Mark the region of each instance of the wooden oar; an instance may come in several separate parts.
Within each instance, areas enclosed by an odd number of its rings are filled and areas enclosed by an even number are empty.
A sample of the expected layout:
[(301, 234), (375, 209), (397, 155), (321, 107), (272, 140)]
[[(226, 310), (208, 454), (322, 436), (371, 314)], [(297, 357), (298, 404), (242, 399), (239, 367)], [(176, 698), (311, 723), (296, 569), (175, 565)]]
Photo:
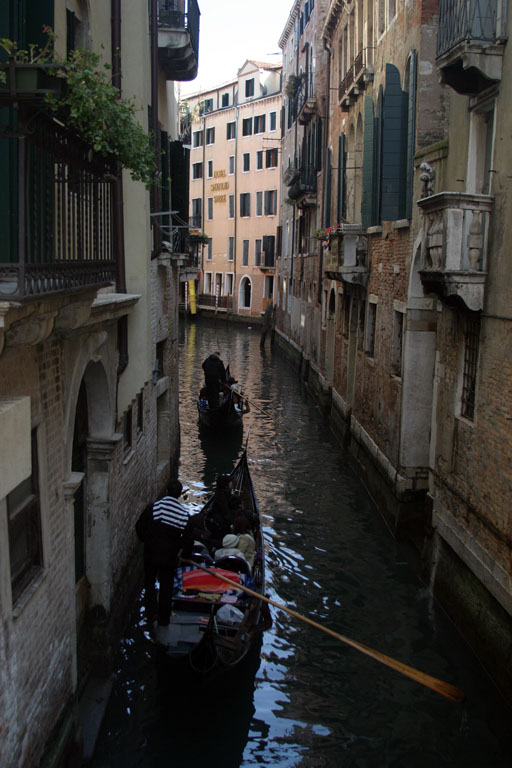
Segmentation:
[(258, 410), (269, 419), (274, 419), (284, 427), (295, 439), (299, 439), (296, 434), (285, 425), (279, 418), (272, 414), (270, 414), (251, 400), (243, 393), (231, 387), (227, 384), (225, 384), (226, 387), (238, 395), (245, 400), (252, 406)]
[(420, 671), (408, 665), (336, 632), (291, 609), (286, 606), (275, 601), (216, 572), (190, 560), (181, 558), (181, 562), (194, 566), (239, 589), (281, 610), (335, 638), (347, 645), (393, 669), (450, 700), (457, 702), (463, 701), (464, 695), (461, 690), (450, 684)]

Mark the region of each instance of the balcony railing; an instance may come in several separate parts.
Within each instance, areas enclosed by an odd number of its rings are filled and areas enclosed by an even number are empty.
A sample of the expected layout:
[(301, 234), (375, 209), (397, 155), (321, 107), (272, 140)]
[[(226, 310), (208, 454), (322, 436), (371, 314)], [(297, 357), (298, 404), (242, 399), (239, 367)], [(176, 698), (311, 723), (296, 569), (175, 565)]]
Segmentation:
[(348, 68), (346, 73), (339, 85), (338, 90), (338, 100), (343, 107), (347, 107), (354, 103), (359, 93), (365, 89), (367, 83), (373, 79), (373, 69), (372, 64), (373, 58), (373, 48), (362, 48)]
[[(495, 43), (499, 37), (503, 35), (501, 31), (501, 22), (506, 3), (501, 0), (441, 0), (439, 14), (439, 26), (437, 44), (437, 57), (441, 56), (455, 46), (462, 42)], [(498, 20), (498, 11), (501, 15)]]
[(288, 197), (292, 200), (297, 201), (307, 196), (316, 195), (317, 185), (316, 173), (312, 170), (308, 168), (301, 168), (298, 176), (289, 188), (288, 193)]
[(158, 24), (159, 28), (159, 59), (168, 79), (172, 80), (183, 81), (193, 80), (197, 75), (198, 68), (200, 11), (197, 0), (159, 0)]
[(483, 308), (484, 289), (487, 272), (489, 224), (493, 206), (493, 196), (450, 192), (443, 192), (419, 200), (418, 204), (424, 213), (420, 276), (425, 288), (437, 294), (449, 303), (461, 301), (474, 312)]
[(232, 309), (233, 303), (233, 296), (217, 296), (213, 294), (199, 294), (198, 299), (198, 306), (204, 307), (225, 309), (224, 310)]
[(437, 46), (437, 65), (440, 69), (442, 81), (461, 94), (469, 95), (478, 93), (501, 79), (502, 72), (503, 44), (506, 40), (507, 0), (441, 0), (440, 4)]
[(112, 182), (117, 171), (116, 165), (94, 154), (89, 146), (83, 143), (60, 125), (39, 115), (31, 125), (31, 130), (17, 140), (17, 190), (11, 189), (9, 209), (3, 213), (14, 224), (0, 252), (0, 298), (20, 298), (107, 284), (115, 280), (116, 270), (113, 242), (113, 225)]

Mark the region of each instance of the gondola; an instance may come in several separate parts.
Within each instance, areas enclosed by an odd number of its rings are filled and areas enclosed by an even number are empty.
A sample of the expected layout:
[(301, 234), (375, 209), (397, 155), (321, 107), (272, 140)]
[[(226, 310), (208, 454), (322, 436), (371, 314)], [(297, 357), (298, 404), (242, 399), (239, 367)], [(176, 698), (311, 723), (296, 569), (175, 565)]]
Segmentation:
[(220, 432), (223, 430), (236, 428), (241, 426), (243, 421), (243, 415), (249, 411), (249, 403), (235, 387), (236, 383), (234, 379), (228, 378), (230, 384), (222, 386), (219, 396), (219, 403), (217, 407), (213, 408), (209, 407), (205, 388), (201, 390), (197, 403), (199, 422), (201, 426)]
[(167, 661), (186, 666), (202, 676), (218, 675), (237, 665), (246, 655), (260, 633), (270, 626), (270, 614), (266, 603), (215, 577), (214, 572), (263, 595), (265, 586), (264, 544), (258, 506), (248, 466), (246, 447), (237, 465), (231, 474), (233, 492), (240, 497), (242, 510), (251, 517), (256, 553), (252, 569), (245, 559), (232, 555), (215, 560), (215, 552), (209, 544), (209, 536), (204, 522), (214, 501), (212, 495), (197, 516), (196, 540), (191, 562), (197, 565), (183, 563), (177, 568), (174, 579), (172, 613), (168, 627), (159, 627), (155, 639)]

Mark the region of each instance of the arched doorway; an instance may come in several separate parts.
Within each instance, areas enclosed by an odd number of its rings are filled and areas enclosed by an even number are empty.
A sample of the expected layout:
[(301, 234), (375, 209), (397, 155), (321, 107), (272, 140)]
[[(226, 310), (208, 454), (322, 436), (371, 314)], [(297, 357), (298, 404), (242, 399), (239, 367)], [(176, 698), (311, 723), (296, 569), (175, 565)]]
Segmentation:
[(250, 309), (251, 305), (251, 299), (252, 287), (250, 277), (244, 276), (240, 282), (239, 297), (239, 308)]

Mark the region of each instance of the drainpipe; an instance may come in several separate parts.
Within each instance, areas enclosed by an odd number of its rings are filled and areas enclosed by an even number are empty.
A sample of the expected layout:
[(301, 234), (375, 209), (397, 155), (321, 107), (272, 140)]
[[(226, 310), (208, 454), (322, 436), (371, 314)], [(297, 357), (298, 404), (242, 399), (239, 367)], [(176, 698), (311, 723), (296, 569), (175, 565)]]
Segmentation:
[[(160, 138), (158, 104), (158, 0), (151, 0), (150, 11), (151, 47), (151, 100), (152, 114), (151, 129), (153, 133), (155, 145), (155, 154), (158, 170), (160, 170)], [(153, 251), (152, 258), (158, 257), (159, 252), (161, 235), (160, 224), (157, 216), (153, 217)], [(159, 209), (159, 189), (157, 184), (154, 184), (151, 190), (152, 208), (156, 213)]]
[[(113, 222), (114, 244), (116, 263), (116, 276), (117, 292), (126, 293), (125, 253), (124, 236), (124, 209), (122, 172), (121, 171), (119, 177), (114, 184), (113, 193)], [(111, 0), (111, 38), (112, 82), (121, 92), (122, 79), (121, 72), (121, 0)], [(117, 343), (119, 355), (118, 368), (118, 376), (126, 369), (129, 360), (128, 351), (128, 327), (127, 316), (122, 316), (117, 323), (118, 337)]]

